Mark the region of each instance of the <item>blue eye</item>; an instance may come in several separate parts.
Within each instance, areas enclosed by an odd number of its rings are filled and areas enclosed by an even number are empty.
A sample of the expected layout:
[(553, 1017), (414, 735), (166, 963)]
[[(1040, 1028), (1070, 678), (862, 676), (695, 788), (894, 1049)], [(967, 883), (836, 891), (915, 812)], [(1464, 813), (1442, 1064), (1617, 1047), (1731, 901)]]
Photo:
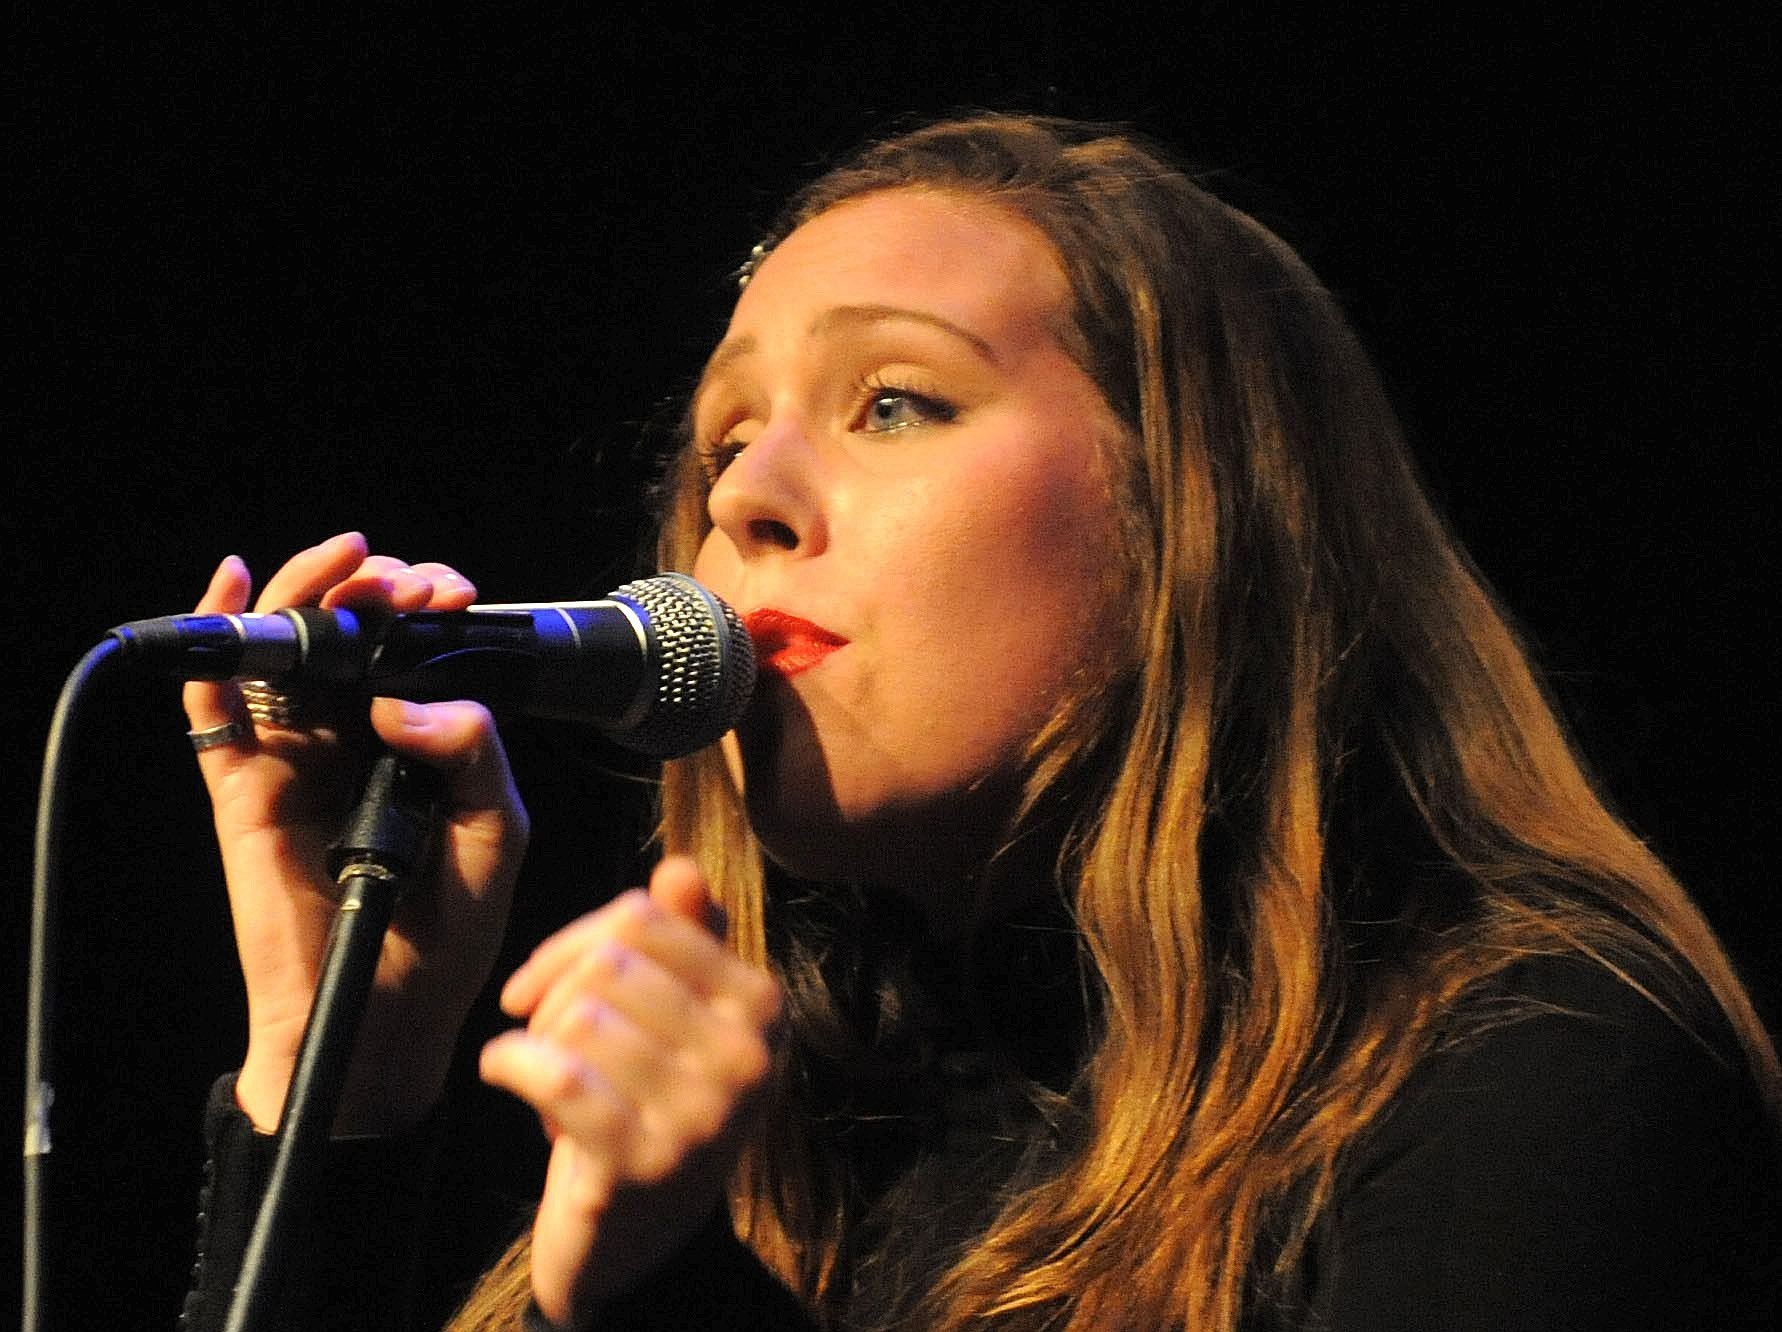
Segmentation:
[(945, 423), (954, 419), (958, 410), (944, 400), (908, 389), (887, 385), (867, 385), (869, 395), (862, 413), (860, 429), (873, 433), (884, 433), (926, 423)]

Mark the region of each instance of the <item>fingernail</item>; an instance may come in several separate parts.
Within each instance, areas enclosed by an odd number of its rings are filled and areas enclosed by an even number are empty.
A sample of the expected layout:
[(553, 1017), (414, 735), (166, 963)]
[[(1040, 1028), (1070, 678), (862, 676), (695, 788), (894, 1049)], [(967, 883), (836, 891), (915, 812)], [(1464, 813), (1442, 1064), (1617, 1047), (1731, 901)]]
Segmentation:
[(428, 714), (426, 709), (420, 705), (406, 700), (396, 699), (395, 702), (402, 725), (411, 729), (424, 729), (428, 721)]

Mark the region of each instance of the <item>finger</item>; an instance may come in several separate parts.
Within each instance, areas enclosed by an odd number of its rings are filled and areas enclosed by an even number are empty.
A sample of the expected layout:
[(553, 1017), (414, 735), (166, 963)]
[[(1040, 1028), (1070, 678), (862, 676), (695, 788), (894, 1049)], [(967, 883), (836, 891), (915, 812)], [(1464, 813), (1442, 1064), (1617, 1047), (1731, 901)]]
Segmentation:
[(324, 593), (319, 603), (325, 608), (345, 606), (385, 609), (399, 614), (423, 610), (458, 610), (473, 603), (477, 591), (471, 582), (449, 566), (434, 561), (412, 566), (395, 557), (375, 555), (367, 557), (347, 578)]
[(269, 611), (295, 606), (316, 604), (329, 589), (352, 574), (365, 560), (367, 552), (365, 536), (356, 532), (348, 532), (333, 537), (292, 557), (268, 581), (256, 604), (258, 610)]
[(742, 973), (753, 971), (731, 954), (705, 929), (667, 912), (647, 893), (633, 889), (553, 935), (510, 977), (500, 997), (503, 1010), (516, 1017), (526, 1017), (565, 972), (579, 965), (589, 951), (614, 940), (651, 957), (704, 997), (725, 986), (739, 984)]
[(568, 1208), (577, 1219), (600, 1215), (610, 1202), (615, 1183), (610, 1165), (592, 1156), (571, 1138), (564, 1138), (560, 1143), (553, 1132), (553, 1149), (549, 1158), (541, 1207)]
[(668, 912), (688, 920), (720, 939), (725, 937), (727, 924), (724, 911), (716, 902), (703, 873), (692, 858), (684, 855), (664, 857), (652, 873), (649, 888), (650, 898)]
[(413, 572), (427, 579), (432, 588), (432, 596), (427, 609), (442, 610), (459, 610), (473, 603), (478, 592), (472, 581), (450, 566), (437, 562), (422, 562), (411, 566)]
[[(227, 682), (193, 681), (186, 684), (182, 697), (190, 728), (195, 731), (202, 731), (234, 721), (247, 722), (247, 715), (235, 686)], [(238, 556), (230, 555), (220, 562), (195, 609), (199, 614), (237, 614), (245, 609), (251, 594), (251, 576), (244, 562)], [(200, 763), (208, 761), (200, 755)]]
[(677, 1047), (699, 1043), (707, 1018), (699, 996), (679, 978), (646, 955), (610, 939), (589, 950), (573, 968), (563, 974), (534, 1009), (528, 1029), (555, 1038), (573, 1038), (581, 1028), (590, 1001), (603, 1003), (657, 1040)]
[(251, 590), (251, 576), (246, 565), (238, 555), (228, 555), (220, 562), (195, 609), (199, 614), (235, 614), (245, 610)]
[(723, 1131), (732, 1103), (712, 1088), (685, 1087), (667, 1100), (634, 1101), (612, 1080), (607, 1069), (555, 1043), (510, 1033), (486, 1045), (480, 1061), (484, 1080), (514, 1092), (620, 1180), (647, 1185), (659, 1184)]
[(528, 1015), (562, 971), (576, 962), (584, 952), (617, 935), (623, 929), (626, 913), (640, 915), (661, 910), (641, 891), (631, 890), (618, 896), (599, 910), (586, 914), (557, 931), (537, 946), (529, 957), (506, 981), (500, 997), (500, 1007), (511, 1016), (524, 1017)]
[(670, 1089), (679, 1108), (676, 1118), (701, 1138), (713, 1135), (735, 1093), (759, 1085), (772, 1068), (770, 1034), (719, 1001), (704, 1004), (686, 985), (646, 957), (611, 941), (596, 949), (581, 968), (565, 977), (539, 1005), (527, 1028), (573, 1050), (640, 1106), (656, 1103), (655, 1093)]
[(608, 1156), (620, 1156), (635, 1128), (635, 1108), (592, 1068), (571, 1051), (551, 1041), (520, 1030), (502, 1034), (484, 1046), (479, 1057), (479, 1075), (486, 1084), (504, 1088), (529, 1103), (539, 1115), (559, 1131), (572, 1134), (585, 1145), (606, 1147)]
[(391, 698), (373, 699), (369, 718), (379, 738), (393, 750), (442, 770), (446, 774), (451, 799), (456, 810), (496, 810), (511, 818), (523, 818), (507, 759), (490, 713), (482, 705), (469, 701), (422, 704)]
[(649, 1172), (671, 1168), (685, 1153), (718, 1138), (771, 1064), (764, 1044), (755, 1041), (755, 1058), (726, 1058), (729, 1050), (695, 1050), (666, 1043), (604, 1003), (584, 1001), (550, 1040), (576, 1057), (631, 1111), (635, 1122), (629, 1166)]
[[(528, 1016), (530, 1029), (550, 1034), (573, 1029), (578, 1008), (591, 996), (607, 1003), (656, 1038), (728, 1068), (738, 1063), (727, 1051), (739, 1041), (764, 1047), (774, 1039), (782, 1008), (779, 986), (767, 974), (739, 961), (701, 929), (678, 917), (652, 917), (646, 906), (598, 912), (566, 933), (579, 946), (566, 958), (553, 958), (547, 982), (542, 971), (522, 979), (513, 996), (503, 993), (504, 1005), (517, 1016)], [(526, 990), (543, 982), (545, 990), (533, 998)], [(643, 923), (634, 933), (627, 930), (627, 919)]]
[(625, 1097), (638, 1105), (655, 1096), (676, 1079), (678, 1072), (674, 1049), (610, 1003), (592, 994), (580, 995), (549, 1035), (557, 1044), (576, 1053), (586, 1063), (599, 1069), (603, 1077)]
[(400, 614), (424, 608), (431, 595), (431, 585), (424, 576), (417, 573), (405, 562), (393, 556), (371, 555), (339, 582), (322, 593), (318, 604), (325, 608), (348, 606), (363, 609), (380, 609)]

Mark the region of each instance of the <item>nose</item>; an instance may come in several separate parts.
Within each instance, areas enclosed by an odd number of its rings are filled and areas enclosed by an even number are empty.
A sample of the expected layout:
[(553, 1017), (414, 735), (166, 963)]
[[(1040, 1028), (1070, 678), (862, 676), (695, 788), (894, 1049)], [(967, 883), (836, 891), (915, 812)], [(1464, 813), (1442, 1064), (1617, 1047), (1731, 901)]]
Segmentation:
[(809, 438), (795, 420), (782, 418), (771, 421), (740, 451), (719, 476), (708, 497), (708, 513), (715, 528), (724, 533), (741, 556), (792, 555), (809, 556), (819, 553), (827, 543), (826, 517), (819, 463)]

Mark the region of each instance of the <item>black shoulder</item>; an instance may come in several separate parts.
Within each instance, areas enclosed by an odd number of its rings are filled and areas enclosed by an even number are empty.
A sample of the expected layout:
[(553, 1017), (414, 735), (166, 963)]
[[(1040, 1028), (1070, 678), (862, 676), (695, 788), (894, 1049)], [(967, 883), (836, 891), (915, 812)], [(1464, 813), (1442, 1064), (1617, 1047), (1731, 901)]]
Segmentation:
[(1355, 1145), (1313, 1247), (1315, 1301), (1333, 1328), (1555, 1329), (1775, 1326), (1782, 1275), (1782, 1148), (1728, 1032), (1689, 1032), (1634, 988), (1588, 959), (1559, 957), (1530, 960), (1505, 971), (1485, 997), (1478, 1032), (1424, 1061), (1376, 1127)]

